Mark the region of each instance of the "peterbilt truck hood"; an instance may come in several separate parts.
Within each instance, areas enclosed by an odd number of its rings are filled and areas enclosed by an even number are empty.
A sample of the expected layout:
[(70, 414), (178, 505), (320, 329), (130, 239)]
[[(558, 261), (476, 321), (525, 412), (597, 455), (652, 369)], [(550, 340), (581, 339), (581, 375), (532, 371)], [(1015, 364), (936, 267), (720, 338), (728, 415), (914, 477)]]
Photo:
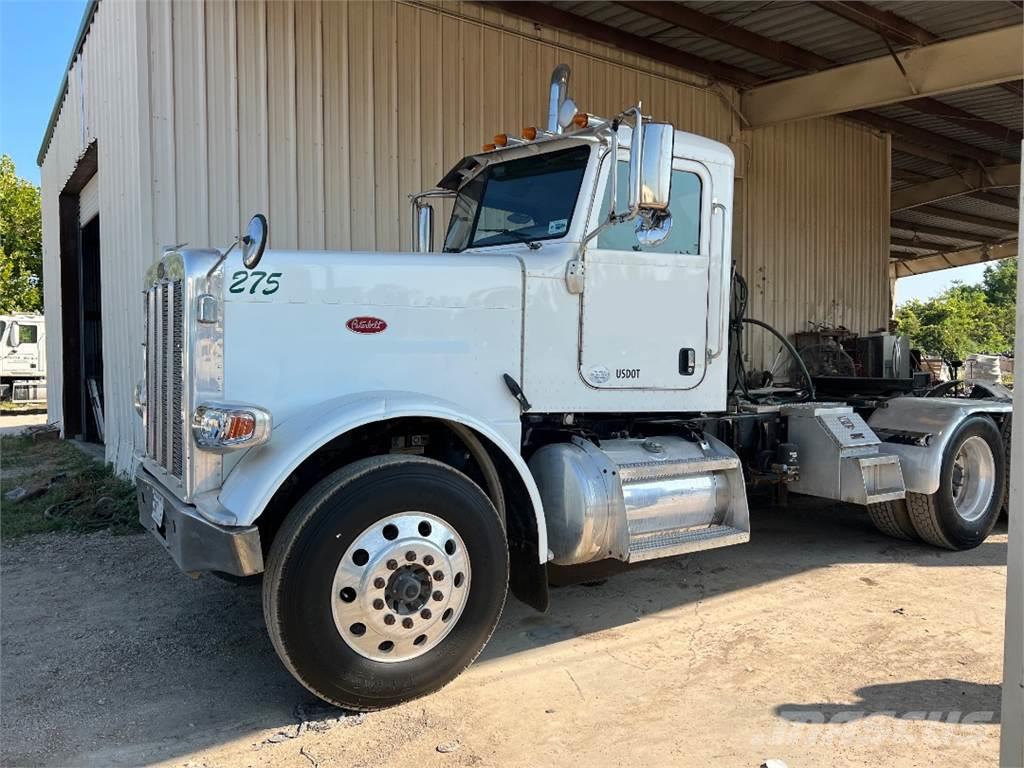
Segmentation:
[(255, 270), (246, 270), (237, 256), (228, 259), (223, 268), (223, 388), (225, 400), (263, 405), (272, 411), (275, 423), (316, 404), (350, 393), (381, 391), (410, 391), (459, 403), (480, 417), (505, 419), (519, 415), (501, 376), (506, 373), (520, 378), (523, 277), (521, 262), (511, 253), (472, 254), (359, 253), (267, 251)]

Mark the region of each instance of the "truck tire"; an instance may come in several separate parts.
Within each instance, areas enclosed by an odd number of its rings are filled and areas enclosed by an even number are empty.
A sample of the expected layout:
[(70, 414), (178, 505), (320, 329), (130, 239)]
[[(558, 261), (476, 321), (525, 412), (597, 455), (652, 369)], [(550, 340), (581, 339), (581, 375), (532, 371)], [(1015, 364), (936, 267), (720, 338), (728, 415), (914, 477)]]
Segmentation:
[(1005, 453), (999, 431), (992, 420), (985, 416), (974, 416), (964, 420), (954, 433), (943, 453), (938, 492), (930, 495), (906, 493), (907, 509), (915, 529), (923, 540), (935, 546), (955, 550), (966, 550), (980, 545), (990, 533), (998, 518), (1003, 499), (1006, 479), (1005, 466)]
[(508, 580), (508, 551), (502, 524), (491, 501), (475, 483), (451, 467), (424, 457), (391, 455), (360, 460), (333, 473), (308, 491), (286, 518), (269, 551), (263, 589), (264, 614), (271, 640), (284, 665), (302, 685), (320, 698), (342, 708), (366, 711), (390, 706), (434, 692), (455, 678), (476, 658), (492, 634), (504, 605)]
[(1002, 514), (1009, 516), (1010, 489), (1011, 455), (1012, 429), (1012, 414), (1007, 414), (1004, 420), (1000, 431), (1005, 453), (1005, 466), (1004, 471), (1005, 477), (1003, 495), (1003, 499), (1001, 509)]
[(911, 520), (904, 499), (873, 504), (869, 504), (867, 508), (868, 514), (872, 522), (880, 532), (894, 538), (915, 541), (919, 538)]

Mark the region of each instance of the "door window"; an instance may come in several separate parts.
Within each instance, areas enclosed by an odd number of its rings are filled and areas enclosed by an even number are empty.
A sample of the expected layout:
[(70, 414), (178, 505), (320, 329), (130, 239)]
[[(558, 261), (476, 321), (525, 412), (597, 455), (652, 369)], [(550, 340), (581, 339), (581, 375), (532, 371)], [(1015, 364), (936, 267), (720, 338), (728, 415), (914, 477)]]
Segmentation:
[[(661, 253), (690, 254), (695, 255), (700, 253), (700, 235), (702, 183), (698, 175), (689, 171), (673, 170), (669, 211), (671, 215), (672, 224), (668, 237), (657, 245), (648, 247), (639, 245), (635, 233), (636, 219), (605, 228), (598, 236), (598, 248), (623, 251), (628, 250)], [(625, 210), (628, 205), (629, 162), (621, 161), (617, 165), (617, 195), (619, 199), (618, 211)], [(599, 221), (606, 221), (610, 206), (611, 184), (606, 187)]]
[(37, 343), (38, 328), (36, 325), (18, 324), (19, 336), (19, 342), (23, 344), (26, 343)]

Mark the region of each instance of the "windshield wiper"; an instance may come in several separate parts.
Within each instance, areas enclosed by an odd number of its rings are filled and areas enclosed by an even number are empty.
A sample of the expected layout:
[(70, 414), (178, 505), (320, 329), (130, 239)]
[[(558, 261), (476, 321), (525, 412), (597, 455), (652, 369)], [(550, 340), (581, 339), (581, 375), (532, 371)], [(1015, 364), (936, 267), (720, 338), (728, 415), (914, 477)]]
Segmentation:
[(505, 228), (503, 229), (496, 229), (482, 228), (477, 230), (479, 232), (492, 232), (496, 235), (508, 235), (525, 244), (532, 250), (536, 250), (541, 247), (541, 243), (522, 234), (518, 231)]

